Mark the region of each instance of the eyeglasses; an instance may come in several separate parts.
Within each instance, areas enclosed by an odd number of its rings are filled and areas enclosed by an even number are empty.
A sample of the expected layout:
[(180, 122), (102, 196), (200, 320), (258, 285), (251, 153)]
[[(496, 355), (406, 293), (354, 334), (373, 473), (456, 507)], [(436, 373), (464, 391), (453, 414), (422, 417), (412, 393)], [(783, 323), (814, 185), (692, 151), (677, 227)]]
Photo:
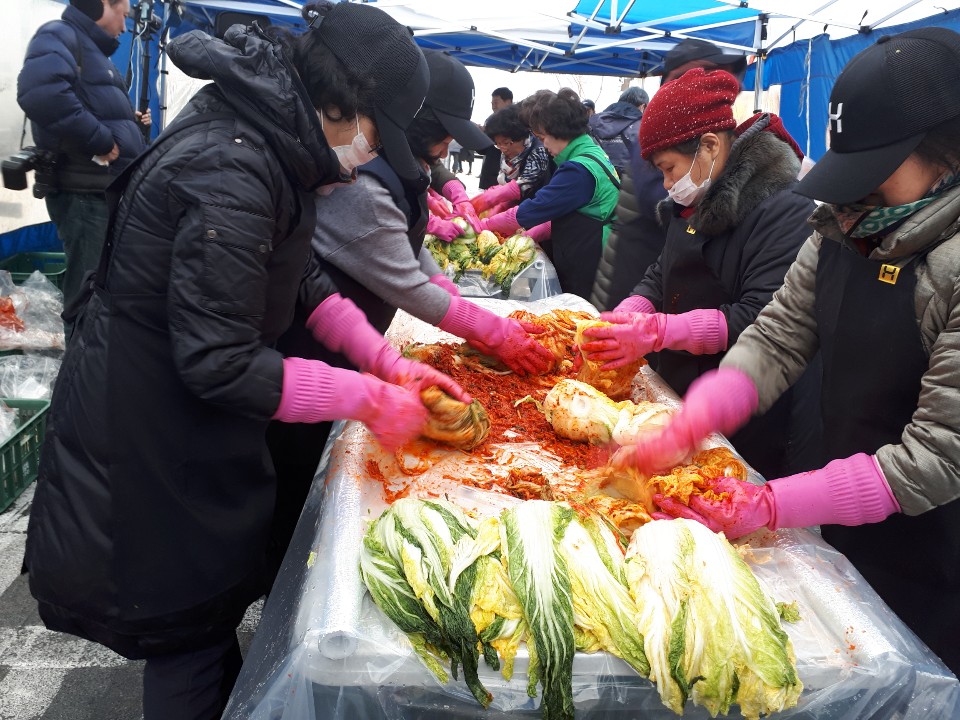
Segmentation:
[(514, 140), (510, 140), (505, 142), (495, 142), (494, 145), (497, 149), (503, 150), (513, 146), (519, 142)]

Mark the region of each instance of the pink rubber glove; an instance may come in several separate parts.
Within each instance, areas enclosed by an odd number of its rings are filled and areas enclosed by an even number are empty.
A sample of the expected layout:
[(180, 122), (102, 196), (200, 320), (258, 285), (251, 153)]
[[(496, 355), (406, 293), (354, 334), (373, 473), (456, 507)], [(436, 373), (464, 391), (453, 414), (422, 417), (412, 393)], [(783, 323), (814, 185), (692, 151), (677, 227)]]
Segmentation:
[(430, 213), (427, 224), (426, 232), (433, 235), (446, 242), (450, 242), (462, 234), (461, 228), (451, 221), (442, 219)]
[(508, 237), (514, 234), (520, 227), (516, 219), (517, 207), (513, 207), (499, 214), (487, 218), (481, 221), (483, 228), (499, 234), (504, 237)]
[(503, 203), (515, 204), (519, 202), (521, 197), (521, 190), (519, 184), (514, 180), (502, 185), (495, 185), (488, 188), (480, 194), (470, 200), (477, 213), (481, 213)]
[(725, 476), (710, 483), (715, 493), (728, 493), (721, 501), (693, 495), (689, 508), (672, 498), (655, 495), (654, 500), (667, 514), (699, 521), (716, 532), (722, 531), (729, 539), (735, 539), (763, 527), (771, 530), (827, 524), (836, 524), (853, 526), (880, 521), (901, 510), (875, 458), (861, 453), (831, 462), (822, 469), (773, 480), (760, 487)]
[(367, 320), (362, 311), (350, 300), (335, 293), (318, 306), (307, 320), (306, 326), (317, 340), (331, 350), (345, 355), (349, 361), (365, 372), (369, 372), (382, 380), (418, 390), (435, 385), (456, 399), (469, 403), (472, 399), (450, 377), (423, 363), (403, 358)]
[(482, 224), (473, 205), (471, 203), (467, 195), (463, 184), (458, 180), (450, 180), (442, 187), (442, 195), (453, 203), (454, 210), (454, 214), (459, 216), (465, 219), (475, 232), (479, 232), (483, 229)]
[(445, 198), (432, 188), (428, 188), (427, 195), (427, 205), (430, 213), (442, 219), (448, 219), (454, 216), (453, 208)]
[(498, 316), (461, 297), (451, 297), (451, 303), (445, 316), (437, 327), (465, 339), (469, 344), (485, 354), (497, 357), (516, 374), (545, 374), (554, 362), (553, 354), (528, 334), (542, 332), (538, 326)]
[(644, 296), (638, 295), (629, 295), (615, 307), (614, 312), (654, 314), (656, 309), (652, 302)]
[(460, 295), (459, 289), (445, 274), (439, 273), (434, 275), (430, 279), (431, 283), (442, 288), (452, 295), (459, 297)]
[(533, 239), (536, 243), (540, 243), (550, 239), (552, 230), (552, 224), (550, 221), (540, 224), (528, 230), (525, 234)]
[(725, 315), (717, 309), (698, 309), (677, 315), (658, 313), (652, 314), (612, 312), (601, 313), (601, 319), (616, 324), (611, 326), (588, 328), (583, 334), (596, 340), (581, 346), (592, 362), (604, 362), (603, 369), (614, 369), (628, 364), (650, 353), (664, 349), (681, 350), (697, 355), (715, 354), (727, 348), (727, 327)]
[(281, 400), (273, 418), (282, 422), (314, 423), (326, 420), (345, 419), (358, 420), (364, 423), (388, 451), (392, 451), (420, 435), (428, 419), (428, 413), (416, 392), (384, 382), (372, 376), (330, 366), (319, 361), (296, 358), (285, 358)]
[(723, 367), (706, 373), (692, 383), (684, 399), (683, 407), (662, 432), (652, 436), (647, 436), (636, 445), (623, 447), (611, 458), (614, 464), (620, 466), (633, 466), (647, 473), (674, 467), (684, 461), (705, 437), (714, 431), (729, 435), (746, 423), (757, 408), (758, 398), (756, 387), (750, 377), (737, 368)]

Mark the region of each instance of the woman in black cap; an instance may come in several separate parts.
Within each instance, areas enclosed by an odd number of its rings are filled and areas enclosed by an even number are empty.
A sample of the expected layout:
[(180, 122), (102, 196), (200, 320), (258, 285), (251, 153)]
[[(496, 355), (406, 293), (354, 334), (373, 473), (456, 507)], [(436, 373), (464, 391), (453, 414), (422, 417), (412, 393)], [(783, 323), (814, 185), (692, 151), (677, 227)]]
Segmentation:
[[(386, 345), (383, 335), (399, 309), (466, 340), (518, 373), (544, 373), (552, 357), (527, 331), (533, 329), (512, 319), (500, 317), (460, 297), (456, 288), (439, 269), (429, 252), (421, 252), (428, 221), (426, 194), (430, 167), (446, 154), (447, 145), (455, 137), (464, 147), (481, 145), (483, 134), (470, 120), (474, 90), (472, 78), (461, 62), (443, 52), (424, 50), (431, 78), (426, 100), (407, 130), (409, 145), (417, 159), (416, 176), (401, 174), (390, 152), (360, 167), (356, 181), (318, 204), (318, 217), (312, 248), (340, 291), (315, 309), (308, 306), (297, 309), (300, 315), (277, 345), (285, 354), (320, 359), (337, 367), (357, 368), (356, 355), (337, 352), (348, 337), (355, 347), (365, 344), (373, 351)], [(275, 524), (275, 570), (279, 567), (314, 476), (331, 425), (274, 423), (267, 434), (278, 478), (278, 506)], [(373, 327), (361, 333), (356, 324), (366, 315)]]
[(211, 80), (148, 150), (130, 166), (101, 262), (55, 388), (28, 531), (26, 558), (31, 587), (47, 627), (96, 641), (131, 659), (144, 658), (144, 718), (165, 720), (220, 717), (242, 661), (235, 630), (249, 604), (264, 593), (266, 553), (276, 485), (264, 437), (269, 420), (312, 423), (341, 417), (364, 421), (382, 441), (394, 446), (418, 434), (427, 416), (417, 393), (420, 381), (460, 390), (443, 374), (385, 351), (363, 368), (390, 382), (279, 353), (271, 346), (291, 322), (296, 301), (315, 307), (332, 294), (332, 284), (311, 260), (310, 241), (316, 221), (316, 191), (352, 180), (354, 168), (374, 155), (370, 146), (382, 145), (405, 173), (418, 171), (403, 134), (427, 93), (427, 67), (408, 30), (371, 5), (323, 3), (304, 8), (311, 27), (299, 36), (236, 25), (219, 40), (194, 31), (168, 44), (169, 57), (189, 75)]
[(802, 180), (797, 191), (824, 202), (810, 217), (814, 230), (770, 304), (725, 356), (720, 368), (690, 387), (683, 409), (661, 435), (623, 452), (618, 460), (647, 469), (663, 467), (689, 451), (712, 430), (733, 431), (754, 412), (764, 412), (800, 375), (818, 349), (823, 357), (822, 403), (825, 447), (832, 461), (820, 470), (774, 480), (761, 488), (726, 477), (713, 482), (723, 501), (693, 497), (688, 507), (668, 499), (657, 500), (666, 512), (698, 520), (734, 539), (758, 529), (823, 525), (823, 537), (845, 554), (886, 602), (955, 673), (960, 673), (960, 542), (960, 284), (960, 35), (944, 28), (923, 28), (884, 38), (854, 57), (838, 77), (830, 98), (830, 150)]

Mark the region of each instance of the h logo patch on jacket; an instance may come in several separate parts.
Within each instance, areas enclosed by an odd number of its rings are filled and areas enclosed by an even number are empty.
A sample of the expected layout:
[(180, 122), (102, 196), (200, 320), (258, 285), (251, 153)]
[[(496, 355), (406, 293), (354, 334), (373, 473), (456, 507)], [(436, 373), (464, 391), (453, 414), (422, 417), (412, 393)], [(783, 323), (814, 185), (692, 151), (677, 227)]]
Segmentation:
[(900, 270), (901, 269), (897, 265), (881, 264), (878, 280), (891, 285), (896, 284)]

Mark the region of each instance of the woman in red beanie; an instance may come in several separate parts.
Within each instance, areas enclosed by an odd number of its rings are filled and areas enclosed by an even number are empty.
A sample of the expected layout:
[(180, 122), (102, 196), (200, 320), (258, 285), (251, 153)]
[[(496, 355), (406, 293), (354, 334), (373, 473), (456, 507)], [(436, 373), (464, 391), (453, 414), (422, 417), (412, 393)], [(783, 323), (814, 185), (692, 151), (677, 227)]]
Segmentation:
[[(574, 91), (564, 87), (557, 94), (543, 89), (522, 102), (521, 118), (541, 141), (556, 163), (557, 169), (547, 184), (538, 190), (536, 195), (503, 212), (481, 221), (484, 227), (505, 236), (526, 227), (535, 240), (551, 238), (552, 258), (562, 290), (586, 298), (591, 291), (604, 244), (610, 231), (619, 191), (619, 182), (616, 171), (603, 151), (589, 135), (588, 112)], [(514, 184), (515, 195), (500, 200), (520, 200), (520, 188)]]
[[(602, 315), (615, 325), (586, 331), (593, 340), (583, 346), (589, 358), (616, 368), (648, 353), (659, 352), (654, 368), (681, 396), (701, 374), (718, 367), (724, 354), (770, 300), (810, 231), (805, 221), (815, 207), (813, 201), (793, 193), (801, 160), (793, 147), (775, 132), (769, 116), (761, 116), (739, 135), (732, 108), (740, 89), (737, 80), (726, 71), (694, 69), (657, 91), (642, 118), (639, 138), (643, 157), (662, 171), (668, 196), (658, 207), (659, 220), (667, 227), (667, 239), (661, 255), (629, 297), (612, 312)], [(795, 462), (810, 467), (819, 459), (801, 457), (812, 452), (808, 441), (800, 442), (799, 435), (817, 426), (817, 417), (792, 418), (792, 396), (788, 392), (766, 415), (743, 428), (731, 441), (748, 462), (764, 476), (774, 477), (797, 469)]]

